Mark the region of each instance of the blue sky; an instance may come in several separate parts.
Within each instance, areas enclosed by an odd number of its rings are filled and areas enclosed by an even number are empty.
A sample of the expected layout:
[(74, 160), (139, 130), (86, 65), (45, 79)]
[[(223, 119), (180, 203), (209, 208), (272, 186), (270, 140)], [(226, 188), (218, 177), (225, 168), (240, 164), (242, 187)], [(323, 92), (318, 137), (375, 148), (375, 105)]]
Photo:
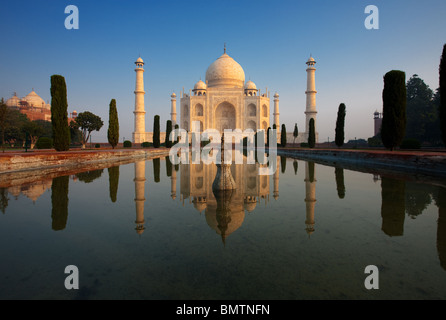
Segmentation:
[[(340, 103), (347, 105), (346, 139), (367, 138), (373, 135), (373, 112), (382, 108), (383, 74), (394, 69), (405, 71), (407, 80), (414, 74), (418, 74), (434, 91), (438, 86), (438, 69), (442, 48), (446, 41), (446, 0), (411, 1), (405, 0), (370, 1), (354, 0), (326, 1), (153, 1), (63, 1), (59, 0), (27, 1), (3, 1), (0, 5), (0, 30), (2, 42), (0, 53), (0, 97), (10, 98), (15, 91), (21, 98), (33, 89), (46, 101), (50, 101), (50, 75), (62, 74), (67, 81), (69, 111), (90, 111), (102, 117), (105, 127), (93, 135), (93, 141), (106, 141), (109, 103), (112, 98), (116, 98), (120, 122), (120, 137), (130, 139), (133, 129), (134, 89), (135, 81), (134, 62), (140, 54), (145, 62), (145, 80), (146, 130), (152, 131), (154, 114), (160, 115), (163, 128), (170, 117), (170, 95), (174, 91), (178, 96), (183, 86), (187, 92), (201, 77), (204, 81), (207, 67), (223, 53), (223, 44), (227, 43), (227, 52), (243, 67), (247, 79), (251, 79), (263, 92), (266, 86), (271, 93), (278, 92), (280, 96), (280, 121), (286, 125), (288, 131), (292, 131), (295, 123), (304, 131), (304, 122), (306, 78), (306, 61), (311, 53), (317, 62), (316, 80), (319, 141), (333, 140), (337, 110)], [(379, 30), (368, 30), (364, 27), (365, 7), (371, 4), (379, 8)], [(66, 5), (75, 4), (79, 10), (79, 30), (67, 30), (64, 26)]]

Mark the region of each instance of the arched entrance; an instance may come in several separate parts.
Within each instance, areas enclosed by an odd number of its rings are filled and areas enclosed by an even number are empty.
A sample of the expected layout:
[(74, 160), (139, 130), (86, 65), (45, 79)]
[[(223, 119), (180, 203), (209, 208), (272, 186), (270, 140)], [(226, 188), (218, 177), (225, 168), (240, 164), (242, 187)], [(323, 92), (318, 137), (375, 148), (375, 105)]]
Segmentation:
[(223, 102), (217, 106), (215, 113), (215, 122), (216, 129), (220, 131), (220, 133), (223, 133), (225, 129), (236, 129), (236, 112), (235, 107), (231, 104), (227, 102)]

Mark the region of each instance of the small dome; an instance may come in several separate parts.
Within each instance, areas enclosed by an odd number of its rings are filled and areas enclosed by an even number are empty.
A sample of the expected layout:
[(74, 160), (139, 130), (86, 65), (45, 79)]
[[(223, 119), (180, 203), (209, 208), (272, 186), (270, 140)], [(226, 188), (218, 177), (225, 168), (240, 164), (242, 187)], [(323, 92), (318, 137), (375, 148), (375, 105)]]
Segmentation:
[(176, 94), (173, 92), (171, 96), (171, 98), (176, 98)]
[(143, 59), (140, 57), (136, 60), (136, 63), (144, 63)]
[(249, 212), (251, 212), (255, 210), (256, 206), (257, 203), (255, 202), (245, 202), (244, 207), (244, 209), (248, 211)]
[(279, 98), (279, 94), (276, 92), (274, 96), (274, 98)]
[(246, 90), (257, 90), (255, 83), (250, 80), (246, 82), (245, 87)]
[(194, 89), (195, 90), (205, 90), (207, 89), (207, 85), (201, 80), (200, 80), (195, 84)]
[(46, 104), (44, 100), (34, 92), (34, 90), (27, 95), (27, 96), (23, 98), (30, 106), (35, 107), (45, 107)]
[(241, 66), (231, 57), (225, 53), (221, 56), (209, 66), (206, 72), (206, 81), (209, 87), (234, 87), (243, 88), (245, 81), (245, 74)]
[(5, 103), (8, 107), (12, 107), (19, 106), (20, 100), (21, 99), (17, 97), (15, 93), (14, 96), (7, 100)]

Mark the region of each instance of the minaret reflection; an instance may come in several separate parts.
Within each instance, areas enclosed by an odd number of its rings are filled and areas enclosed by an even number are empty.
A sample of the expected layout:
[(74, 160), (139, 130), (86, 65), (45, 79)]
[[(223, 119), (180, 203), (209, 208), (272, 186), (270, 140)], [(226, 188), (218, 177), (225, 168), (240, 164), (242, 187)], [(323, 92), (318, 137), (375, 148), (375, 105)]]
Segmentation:
[(273, 181), (274, 179), (274, 185), (273, 196), (276, 201), (279, 197), (279, 169), (282, 162), (281, 161), (281, 157), (279, 156), (277, 156), (277, 163), (276, 170), (274, 174)]
[(145, 227), (144, 226), (145, 221), (144, 218), (145, 189), (145, 168), (146, 160), (135, 162), (135, 176), (134, 180), (135, 184), (135, 195), (136, 217), (136, 227), (135, 229), (137, 233), (141, 235), (144, 231)]
[(176, 183), (177, 179), (176, 174), (176, 170), (173, 170), (171, 174), (171, 197), (174, 201), (176, 198)]
[(305, 220), (306, 227), (306, 231), (309, 236), (315, 231), (314, 226), (315, 224), (314, 219), (314, 215), (316, 199), (316, 190), (315, 167), (315, 162), (306, 162), (305, 173), (305, 182), (306, 196), (305, 200), (306, 206), (306, 222)]
[[(260, 165), (258, 163), (254, 164), (246, 164), (246, 158), (244, 158), (245, 165), (237, 165), (233, 162), (228, 169), (232, 176), (235, 183), (235, 189), (231, 190), (222, 190), (214, 192), (212, 186), (217, 174), (218, 169), (215, 164), (206, 165), (202, 163), (198, 164), (182, 164), (180, 168), (180, 199), (184, 204), (185, 199), (189, 199), (189, 201), (200, 214), (204, 213), (207, 224), (221, 237), (223, 244), (226, 244), (228, 236), (238, 229), (243, 223), (245, 216), (245, 212), (251, 212), (255, 210), (258, 202), (263, 199), (266, 205), (268, 201), (270, 186), (269, 182), (270, 176), (262, 176), (258, 175)], [(235, 156), (233, 151), (233, 161)]]

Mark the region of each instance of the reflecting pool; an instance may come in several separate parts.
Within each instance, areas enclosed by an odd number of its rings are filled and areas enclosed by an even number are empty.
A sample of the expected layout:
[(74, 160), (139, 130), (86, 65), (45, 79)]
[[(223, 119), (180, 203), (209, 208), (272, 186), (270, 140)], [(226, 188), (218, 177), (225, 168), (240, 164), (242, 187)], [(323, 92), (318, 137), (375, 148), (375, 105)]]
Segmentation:
[[(404, 179), (387, 174), (374, 174), (282, 157), (278, 157), (276, 174), (269, 176), (258, 176), (259, 164), (231, 165), (231, 173), (236, 184), (235, 191), (213, 192), (212, 186), (217, 170), (217, 166), (204, 164), (172, 165), (168, 158), (146, 160), (60, 176), (47, 175), (39, 179), (0, 179), (0, 299), (306, 299), (446, 299), (446, 183), (440, 181), (430, 184), (406, 174)], [(66, 290), (64, 283), (67, 276), (64, 272), (67, 265), (76, 265), (79, 271), (79, 290)], [(368, 265), (375, 265), (379, 271), (379, 290), (367, 290), (364, 285), (367, 275), (364, 271)]]

